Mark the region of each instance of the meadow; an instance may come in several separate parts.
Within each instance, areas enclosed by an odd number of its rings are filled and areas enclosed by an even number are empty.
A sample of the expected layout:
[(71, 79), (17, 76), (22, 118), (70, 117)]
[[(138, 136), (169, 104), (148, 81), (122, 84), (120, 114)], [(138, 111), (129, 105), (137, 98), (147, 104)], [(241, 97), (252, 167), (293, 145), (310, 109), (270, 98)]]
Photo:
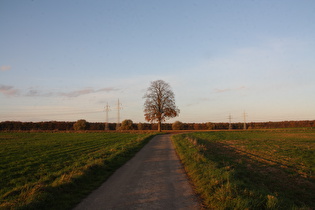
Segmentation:
[(201, 132), (182, 134), (173, 136), (173, 140), (178, 154), (182, 161), (189, 177), (194, 185), (196, 191), (202, 199), (204, 207), (208, 209), (315, 209), (315, 130), (311, 129), (277, 129), (273, 130), (233, 131), (223, 131)]
[(96, 133), (52, 133), (44, 132), (30, 133), (22, 132), (18, 133), (10, 132), (0, 132), (0, 209), (70, 209), (94, 189), (107, 179), (114, 171), (129, 159), (144, 146), (153, 135), (153, 133), (106, 133), (102, 132)]

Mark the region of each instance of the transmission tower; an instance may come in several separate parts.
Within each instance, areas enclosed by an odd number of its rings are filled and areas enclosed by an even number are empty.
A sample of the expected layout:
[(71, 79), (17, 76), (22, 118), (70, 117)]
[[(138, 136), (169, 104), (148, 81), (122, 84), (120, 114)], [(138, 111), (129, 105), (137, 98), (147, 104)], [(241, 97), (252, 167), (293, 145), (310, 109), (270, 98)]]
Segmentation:
[(108, 102), (106, 106), (105, 105), (106, 119), (105, 126), (105, 130), (109, 130), (108, 117), (108, 113), (110, 110), (110, 105), (109, 107)]
[(231, 123), (232, 117), (230, 113), (228, 118), (229, 120), (229, 130), (232, 130), (232, 124)]
[(122, 109), (122, 105), (119, 100), (118, 98), (117, 109), (117, 119), (116, 130), (118, 130), (120, 126), (120, 110)]
[(244, 125), (243, 129), (246, 130), (247, 129), (246, 124), (246, 117), (247, 115), (245, 111), (244, 111), (243, 115), (244, 119)]

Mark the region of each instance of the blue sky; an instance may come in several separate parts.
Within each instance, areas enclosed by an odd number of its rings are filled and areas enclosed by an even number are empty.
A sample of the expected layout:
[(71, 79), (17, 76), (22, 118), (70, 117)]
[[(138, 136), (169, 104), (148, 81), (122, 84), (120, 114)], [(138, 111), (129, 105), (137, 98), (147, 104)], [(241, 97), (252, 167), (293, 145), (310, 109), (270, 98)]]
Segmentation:
[(176, 103), (181, 111), (180, 116), (168, 121), (199, 122), (227, 122), (230, 113), (234, 122), (242, 121), (243, 111), (247, 112), (247, 121), (315, 120), (315, 1), (310, 0), (248, 1), (209, 0), (205, 1), (149, 1), (145, 0), (125, 1), (78, 1), (0, 0), (0, 121), (10, 120), (29, 121), (48, 121), (52, 120), (73, 121), (84, 119), (91, 122), (105, 122), (104, 108), (107, 102), (111, 108), (109, 120), (116, 123), (117, 113), (116, 106), (118, 97), (122, 104), (121, 119), (131, 119), (135, 122), (144, 122), (143, 97), (151, 81), (162, 79), (170, 84), (175, 94)]

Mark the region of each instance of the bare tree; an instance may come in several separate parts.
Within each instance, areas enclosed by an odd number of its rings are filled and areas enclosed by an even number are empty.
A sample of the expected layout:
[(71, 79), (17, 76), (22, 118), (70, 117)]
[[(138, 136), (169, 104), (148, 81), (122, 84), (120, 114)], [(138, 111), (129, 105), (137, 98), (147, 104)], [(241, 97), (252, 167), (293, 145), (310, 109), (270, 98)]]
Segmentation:
[(162, 80), (158, 80), (151, 82), (151, 86), (147, 89), (147, 93), (142, 97), (146, 99), (144, 105), (145, 118), (148, 122), (152, 122), (157, 121), (158, 123), (158, 131), (161, 132), (161, 123), (167, 119), (175, 117), (179, 115), (180, 110), (176, 107), (174, 94), (169, 84)]

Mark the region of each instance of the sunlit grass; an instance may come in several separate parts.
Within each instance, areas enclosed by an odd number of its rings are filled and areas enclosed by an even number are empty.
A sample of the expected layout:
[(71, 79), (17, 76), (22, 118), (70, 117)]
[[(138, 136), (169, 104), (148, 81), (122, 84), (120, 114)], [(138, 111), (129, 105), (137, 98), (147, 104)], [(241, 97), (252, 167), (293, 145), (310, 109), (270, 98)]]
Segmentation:
[(0, 208), (45, 209), (65, 209), (70, 208), (81, 199), (89, 192), (101, 183), (117, 168), (136, 153), (147, 141), (152, 134), (120, 133), (0, 133)]
[(310, 129), (306, 130), (292, 129), (290, 130), (250, 131), (222, 132), (209, 132), (178, 135), (174, 136), (173, 140), (176, 146), (177, 151), (182, 160), (189, 175), (196, 187), (196, 191), (200, 194), (204, 203), (208, 208), (221, 209), (314, 209), (315, 205), (315, 131)]

